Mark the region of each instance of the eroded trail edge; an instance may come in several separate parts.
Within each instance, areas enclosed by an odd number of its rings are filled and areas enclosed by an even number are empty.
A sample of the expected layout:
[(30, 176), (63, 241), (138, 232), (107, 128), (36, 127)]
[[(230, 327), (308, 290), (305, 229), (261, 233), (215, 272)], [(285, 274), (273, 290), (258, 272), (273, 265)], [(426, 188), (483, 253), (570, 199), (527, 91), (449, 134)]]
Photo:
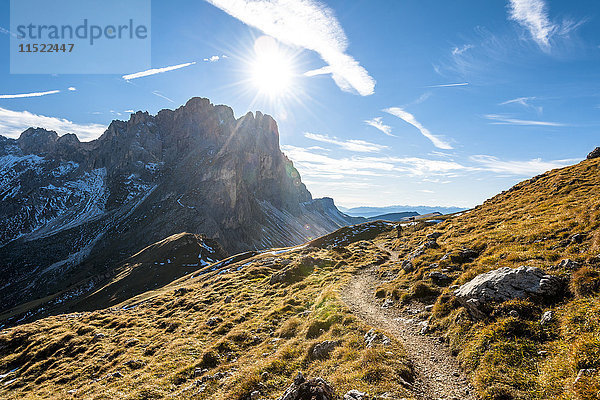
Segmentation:
[[(408, 310), (400, 310), (395, 307), (383, 308), (374, 295), (379, 280), (375, 271), (375, 267), (361, 270), (342, 291), (342, 298), (352, 311), (356, 315), (370, 325), (390, 335), (402, 343), (415, 368), (416, 378), (410, 389), (417, 398), (425, 400), (450, 399), (461, 399), (476, 400), (472, 388), (465, 375), (461, 370), (456, 359), (452, 356), (448, 348), (435, 337), (419, 333), (423, 325), (416, 315), (423, 311), (424, 305), (411, 305)], [(391, 253), (395, 259), (396, 254)]]

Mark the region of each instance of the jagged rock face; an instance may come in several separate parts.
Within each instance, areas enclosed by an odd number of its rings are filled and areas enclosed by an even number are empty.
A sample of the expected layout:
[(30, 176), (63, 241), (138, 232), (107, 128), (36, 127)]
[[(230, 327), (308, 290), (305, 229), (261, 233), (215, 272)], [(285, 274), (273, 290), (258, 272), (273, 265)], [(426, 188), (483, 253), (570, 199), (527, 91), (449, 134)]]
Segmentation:
[(58, 136), (55, 132), (30, 128), (16, 140), (0, 137), (0, 270), (2, 274), (0, 281), (0, 311), (24, 301), (49, 294), (97, 273), (108, 274), (113, 265), (154, 242), (179, 232), (201, 233), (219, 241), (228, 252), (233, 253), (252, 249), (292, 245), (332, 231), (349, 221), (329, 201), (313, 200), (293, 165), (280, 150), (277, 124), (272, 118), (259, 112), (236, 119), (230, 107), (212, 105), (208, 99), (194, 98), (177, 110), (162, 110), (155, 116), (142, 112), (133, 113), (128, 121), (113, 121), (101, 137), (91, 142), (80, 142), (75, 135)]
[(600, 156), (600, 147), (596, 147), (593, 151), (588, 154), (587, 159), (592, 159), (599, 158)]

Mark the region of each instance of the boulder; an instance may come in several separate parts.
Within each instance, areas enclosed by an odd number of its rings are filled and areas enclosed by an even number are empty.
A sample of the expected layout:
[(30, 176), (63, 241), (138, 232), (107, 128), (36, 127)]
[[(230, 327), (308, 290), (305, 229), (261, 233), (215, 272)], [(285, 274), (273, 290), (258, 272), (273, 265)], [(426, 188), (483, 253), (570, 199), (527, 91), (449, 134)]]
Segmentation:
[(391, 340), (385, 335), (376, 331), (375, 329), (371, 329), (366, 333), (364, 337), (366, 345), (366, 347), (370, 348), (377, 344), (381, 344), (385, 346), (391, 345)]
[(449, 255), (450, 261), (454, 263), (461, 264), (473, 261), (475, 259), (479, 256), (478, 252), (474, 250), (467, 248), (465, 248), (460, 250), (459, 249), (458, 253)]
[(600, 156), (600, 147), (596, 147), (593, 151), (588, 154), (587, 158), (588, 160), (591, 159), (599, 158)]
[(570, 259), (565, 259), (561, 261), (557, 264), (556, 268), (568, 270), (574, 270), (578, 269), (580, 265), (576, 262)]
[(326, 359), (329, 355), (340, 343), (339, 341), (325, 341), (317, 344), (313, 349), (311, 355), (313, 359)]
[(206, 324), (211, 327), (213, 327), (217, 325), (221, 322), (222, 322), (222, 318), (218, 317), (211, 317), (207, 320)]
[(444, 273), (439, 271), (433, 271), (428, 274), (429, 278), (435, 283), (439, 285), (450, 282), (453, 279)]
[(425, 254), (425, 252), (423, 246), (419, 246), (417, 249), (410, 254), (409, 254), (408, 258), (409, 260), (413, 260), (416, 258), (421, 256)]
[(293, 382), (278, 400), (335, 400), (335, 394), (334, 390), (329, 383), (327, 383), (323, 378), (318, 377), (307, 380), (300, 371)]
[(515, 269), (504, 267), (477, 276), (454, 292), (457, 299), (475, 317), (484, 317), (489, 305), (517, 298), (536, 297), (549, 297), (559, 294), (562, 288), (562, 282), (557, 278), (547, 274), (539, 268), (522, 266)]
[(547, 310), (549, 311), (544, 312), (540, 320), (540, 324), (543, 325), (547, 325), (551, 323), (554, 318), (554, 315), (552, 311), (551, 310)]
[(361, 392), (355, 389), (353, 389), (349, 391), (343, 396), (343, 400), (368, 400), (369, 398), (367, 394), (363, 392)]

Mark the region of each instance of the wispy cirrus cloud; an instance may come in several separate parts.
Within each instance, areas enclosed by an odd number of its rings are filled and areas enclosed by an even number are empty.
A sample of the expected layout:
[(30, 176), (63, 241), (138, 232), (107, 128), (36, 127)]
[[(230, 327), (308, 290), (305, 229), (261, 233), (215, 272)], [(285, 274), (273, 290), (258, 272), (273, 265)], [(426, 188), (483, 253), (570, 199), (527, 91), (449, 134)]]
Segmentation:
[(348, 42), (346, 35), (333, 11), (323, 3), (313, 0), (206, 0), (210, 3), (248, 25), (254, 27), (286, 44), (314, 51), (327, 63), (327, 67), (309, 72), (308, 76), (320, 74), (331, 74), (335, 82), (343, 91), (356, 92), (363, 96), (374, 94), (375, 81), (364, 67), (351, 56), (347, 54)]
[(385, 125), (382, 120), (382, 117), (376, 117), (369, 120), (365, 120), (364, 122), (368, 125), (373, 127), (379, 130), (385, 134), (389, 136), (396, 137), (392, 133), (391, 134), (392, 130), (391, 126)]
[(350, 176), (374, 177), (379, 176), (396, 176), (400, 174), (405, 174), (418, 177), (447, 176), (472, 170), (471, 168), (452, 161), (438, 160), (415, 157), (364, 156), (343, 157), (338, 158), (300, 147), (286, 145), (281, 147), (289, 157), (301, 170), (302, 176), (326, 178), (337, 177), (334, 179), (340, 179)]
[(333, 144), (342, 148), (349, 151), (356, 152), (379, 152), (389, 147), (361, 140), (342, 140), (335, 137), (331, 137), (327, 135), (317, 134), (306, 132), (304, 135), (306, 138), (324, 143)]
[(537, 175), (552, 169), (564, 167), (570, 165), (579, 160), (575, 159), (554, 160), (550, 161), (544, 161), (540, 158), (523, 161), (502, 160), (496, 157), (487, 155), (472, 155), (470, 160), (480, 165), (483, 169), (497, 173), (524, 176), (532, 176)]
[(121, 76), (125, 80), (131, 80), (139, 78), (163, 73), (179, 69), (190, 66), (196, 64), (196, 62), (189, 62), (186, 63), (170, 66), (159, 68), (150, 69), (145, 71), (138, 72)]
[(460, 55), (471, 49), (475, 47), (474, 45), (470, 44), (466, 44), (460, 47), (454, 47), (452, 50), (452, 55)]
[(509, 0), (509, 18), (527, 29), (532, 38), (543, 51), (549, 52), (551, 48), (551, 39), (556, 36), (566, 36), (586, 21), (576, 21), (566, 19), (559, 23), (551, 20), (549, 16), (548, 7), (544, 0)]
[(30, 127), (41, 127), (46, 129), (55, 131), (60, 135), (67, 133), (75, 133), (81, 141), (85, 141), (95, 139), (101, 135), (106, 130), (106, 126), (92, 123), (86, 124), (78, 124), (66, 119), (35, 114), (28, 111), (16, 111), (0, 108), (0, 134), (7, 137), (16, 138), (25, 130)]
[(541, 114), (543, 110), (543, 106), (536, 106), (531, 103), (531, 102), (536, 100), (538, 98), (536, 97), (521, 97), (513, 99), (512, 99), (499, 103), (499, 105), (506, 105), (515, 104), (520, 105), (526, 108), (532, 109)]
[(432, 142), (435, 147), (446, 150), (453, 149), (451, 145), (437, 136), (433, 134), (418, 121), (416, 119), (414, 116), (401, 108), (397, 107), (393, 107), (382, 110), (403, 120), (418, 129), (421, 133), (424, 136)]
[(546, 3), (542, 0), (510, 0), (509, 5), (509, 18), (515, 21), (528, 30), (534, 40), (541, 48), (546, 50), (550, 48), (550, 37), (557, 28), (549, 19)]
[(36, 92), (29, 93), (15, 94), (2, 94), (0, 95), (0, 99), (9, 99), (22, 98), (39, 97), (54, 94), (60, 93), (60, 90), (50, 90), (52, 91)]
[(486, 119), (493, 121), (492, 124), (503, 125), (509, 125), (532, 126), (560, 127), (568, 126), (567, 124), (556, 122), (545, 121), (531, 120), (527, 120), (512, 118), (507, 116), (495, 114), (484, 115)]

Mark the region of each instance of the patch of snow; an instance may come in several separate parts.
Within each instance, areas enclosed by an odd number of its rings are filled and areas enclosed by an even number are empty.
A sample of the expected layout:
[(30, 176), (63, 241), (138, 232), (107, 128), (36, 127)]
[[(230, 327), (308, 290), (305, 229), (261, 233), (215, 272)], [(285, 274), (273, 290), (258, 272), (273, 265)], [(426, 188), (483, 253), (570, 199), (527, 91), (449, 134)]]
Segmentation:
[(55, 177), (61, 177), (71, 172), (79, 167), (78, 163), (71, 161), (69, 161), (65, 163), (62, 163), (56, 168), (51, 171), (51, 174)]
[(149, 171), (149, 172), (153, 174), (160, 170), (160, 164), (158, 163), (148, 163), (145, 165), (145, 169)]

